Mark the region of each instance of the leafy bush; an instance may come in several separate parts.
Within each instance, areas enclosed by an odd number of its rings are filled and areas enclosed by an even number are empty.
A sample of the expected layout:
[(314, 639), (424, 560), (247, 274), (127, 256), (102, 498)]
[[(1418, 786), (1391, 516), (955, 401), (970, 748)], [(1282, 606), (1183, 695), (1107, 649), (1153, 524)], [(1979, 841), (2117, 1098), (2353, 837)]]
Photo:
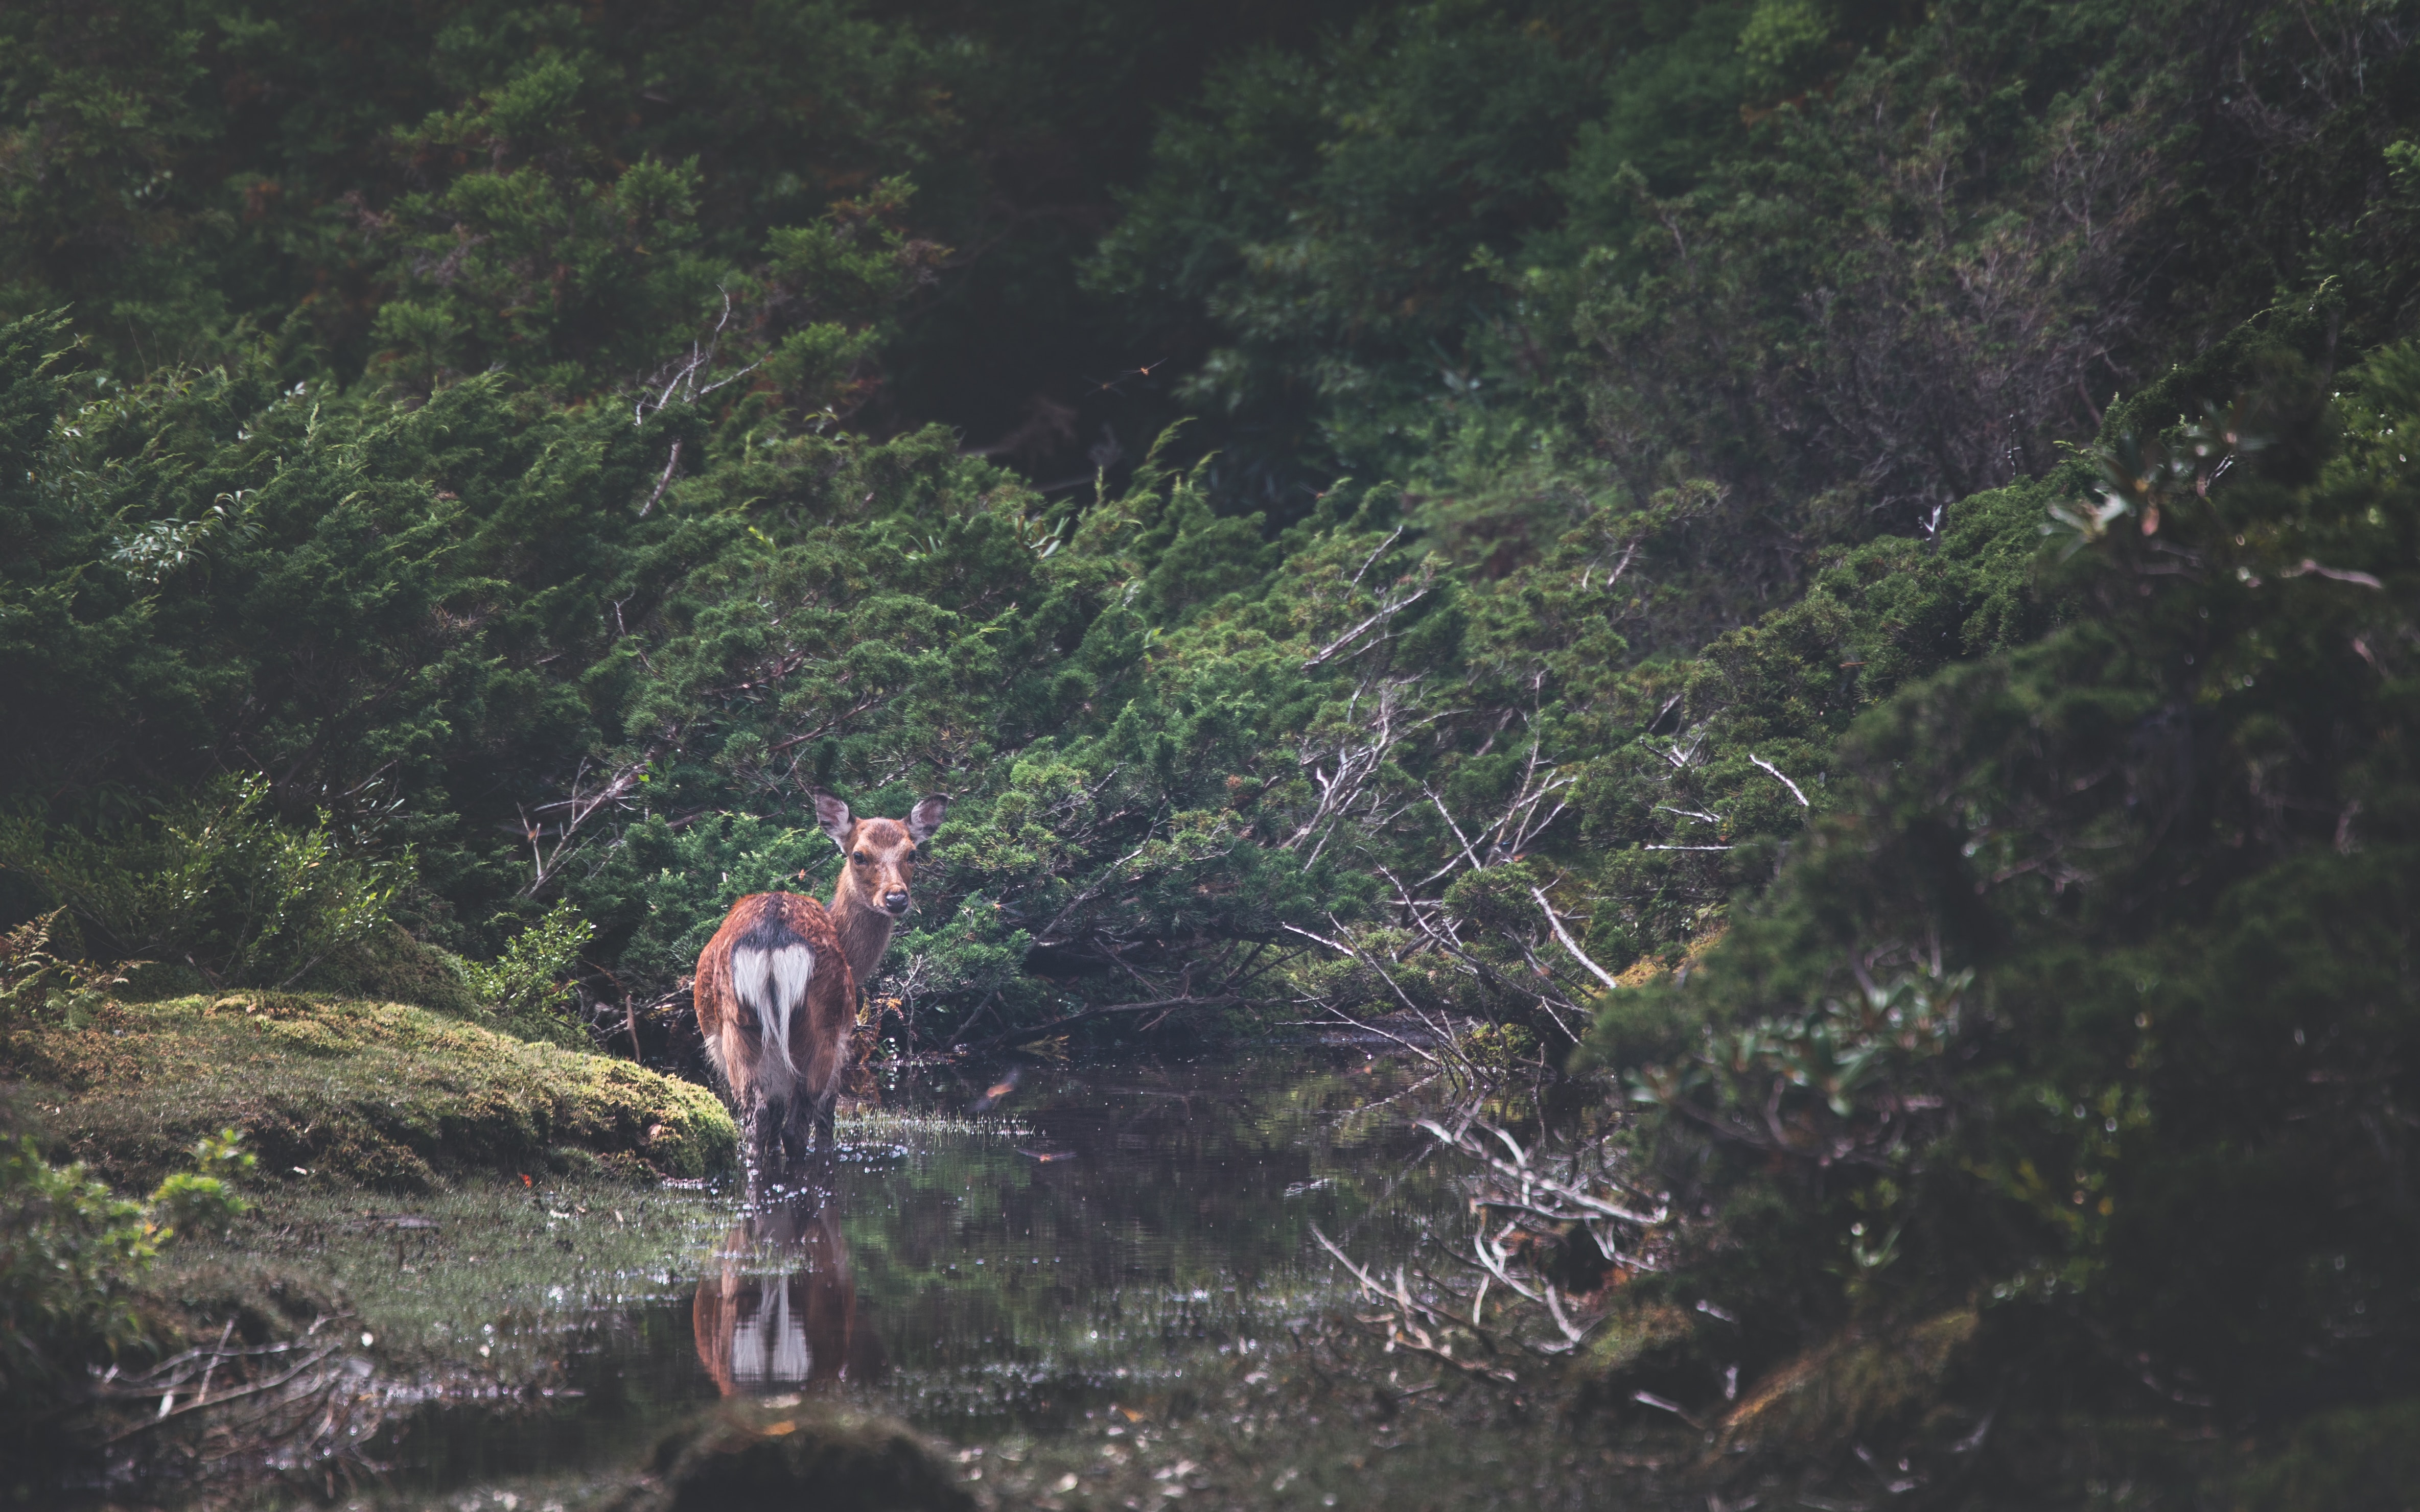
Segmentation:
[(194, 1170), (176, 1173), (164, 1179), (149, 1198), (149, 1209), (166, 1235), (223, 1227), (248, 1210), (248, 1205), (236, 1190), (236, 1183), (256, 1169), (258, 1157), (242, 1148), (243, 1133), (230, 1127), (202, 1137), (191, 1149)]
[(584, 1048), (588, 1040), (581, 1026), (562, 1011), (578, 993), (571, 975), (580, 952), (595, 931), (568, 903), (559, 903), (542, 918), (522, 929), (493, 964), (463, 963), (460, 968), (470, 989), (489, 1013), (518, 1037)]
[(232, 1184), (256, 1165), (237, 1130), (226, 1129), (199, 1142), (191, 1152), (194, 1169), (169, 1176), (146, 1204), (118, 1197), (81, 1164), (51, 1166), (29, 1135), (0, 1144), (0, 1435), (36, 1434), (81, 1399), (85, 1365), (145, 1342), (133, 1304), (133, 1288), (178, 1231), (221, 1226), (246, 1210)]
[(52, 935), (66, 911), (63, 907), (16, 925), (0, 941), (0, 1033), (51, 1019), (80, 1029), (108, 998), (108, 989), (125, 985), (128, 966), (103, 967), (84, 961), (64, 959), (53, 952)]
[(0, 865), (27, 873), (75, 911), (83, 927), (123, 957), (164, 958), (184, 963), (215, 985), (288, 986), (334, 951), (385, 926), (389, 905), (411, 870), (409, 857), (390, 862), (350, 857), (339, 848), (323, 812), (314, 828), (299, 832), (279, 825), (266, 810), (271, 792), (265, 777), (230, 778), (140, 825), (111, 828), (95, 835), (53, 827), (33, 817), (0, 818)]
[(30, 1136), (0, 1146), (0, 1197), (8, 1220), (0, 1226), (0, 1396), (11, 1408), (0, 1420), (23, 1425), (46, 1397), (69, 1388), (85, 1359), (135, 1343), (141, 1336), (128, 1288), (156, 1256), (163, 1235), (145, 1219), (143, 1205), (115, 1196), (104, 1183), (87, 1177), (81, 1164), (59, 1169), (44, 1161)]

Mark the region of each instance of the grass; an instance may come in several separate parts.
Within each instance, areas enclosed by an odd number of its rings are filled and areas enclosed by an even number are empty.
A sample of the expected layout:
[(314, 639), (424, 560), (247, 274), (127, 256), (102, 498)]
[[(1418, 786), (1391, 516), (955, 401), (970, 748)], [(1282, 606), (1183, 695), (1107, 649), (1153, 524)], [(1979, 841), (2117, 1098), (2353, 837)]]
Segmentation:
[(249, 993), (100, 1006), (74, 1026), (56, 1022), (22, 1026), (0, 1040), (0, 1069), (22, 1080), (15, 1114), (55, 1161), (82, 1160), (123, 1189), (142, 1189), (182, 1164), (194, 1141), (228, 1124), (242, 1129), (265, 1173), (331, 1190), (359, 1187), (392, 1193), (434, 1193), (463, 1173), (605, 1178), (702, 1177), (732, 1167), (737, 1156), (736, 1128), (708, 1089), (618, 1059), (526, 1041), (427, 1010), (377, 1001)]
[(411, 1378), (464, 1368), (508, 1386), (545, 1376), (573, 1332), (595, 1321), (601, 1310), (682, 1293), (731, 1222), (728, 1202), (708, 1193), (580, 1179), (535, 1180), (528, 1186), (510, 1180), (474, 1180), (404, 1204), (369, 1202), (365, 1194), (293, 1188), (265, 1194), (223, 1234), (189, 1237), (168, 1249), (146, 1289), (191, 1319), (199, 1335), (256, 1299), (304, 1289), (344, 1314), (347, 1336), (367, 1335), (362, 1353), (388, 1371)]

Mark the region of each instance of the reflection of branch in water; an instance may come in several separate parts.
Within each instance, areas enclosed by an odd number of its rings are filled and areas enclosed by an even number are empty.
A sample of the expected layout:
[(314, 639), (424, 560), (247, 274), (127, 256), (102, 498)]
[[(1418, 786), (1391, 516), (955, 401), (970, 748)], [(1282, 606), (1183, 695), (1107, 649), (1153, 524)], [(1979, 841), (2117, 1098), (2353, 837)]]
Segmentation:
[(700, 1362), (725, 1396), (872, 1380), (887, 1369), (885, 1354), (870, 1322), (861, 1318), (847, 1246), (834, 1205), (819, 1194), (810, 1194), (746, 1216), (728, 1232), (721, 1250), (721, 1270), (702, 1278), (692, 1304), (694, 1338)]
[[(1631, 1273), (1661, 1269), (1657, 1257), (1671, 1221), (1668, 1198), (1646, 1192), (1620, 1169), (1625, 1157), (1609, 1134), (1583, 1137), (1550, 1154), (1551, 1139), (1543, 1134), (1526, 1146), (1508, 1130), (1480, 1118), (1481, 1103), (1472, 1102), (1450, 1123), (1420, 1119), (1435, 1144), (1468, 1163), (1460, 1183), (1479, 1222), (1466, 1242), (1425, 1242), (1473, 1275), (1465, 1285), (1406, 1264), (1397, 1266), (1391, 1287), (1348, 1257), (1341, 1246), (1314, 1227), (1314, 1235), (1369, 1294), (1390, 1308), (1359, 1320), (1386, 1329), (1389, 1349), (1404, 1347), (1471, 1371), (1472, 1365), (1453, 1355), (1453, 1334), (1466, 1332), (1493, 1351), (1500, 1336), (1544, 1355), (1566, 1354), (1579, 1348), (1611, 1313), (1609, 1293)], [(1488, 1292), (1498, 1286), (1514, 1311), (1491, 1336), (1485, 1330)], [(1567, 1246), (1583, 1232), (1596, 1254), (1573, 1254)], [(1575, 1294), (1574, 1271), (1597, 1278)], [(1533, 1325), (1523, 1338), (1514, 1334), (1525, 1311)], [(1478, 1372), (1510, 1381), (1510, 1372), (1491, 1369)]]
[(345, 1353), (341, 1340), (320, 1329), (350, 1319), (350, 1313), (319, 1318), (302, 1338), (270, 1345), (231, 1345), (232, 1319), (215, 1345), (185, 1351), (141, 1372), (122, 1373), (114, 1367), (94, 1383), (92, 1404), (105, 1410), (116, 1404), (157, 1408), (104, 1438), (113, 1480), (171, 1476), (188, 1482), (201, 1476), (240, 1481), (300, 1473), (325, 1478), (327, 1486), (382, 1470), (365, 1451), (383, 1425), (396, 1392), (374, 1382), (368, 1361)]
[(1395, 1310), (1375, 1315), (1355, 1315), (1362, 1323), (1385, 1327), (1390, 1350), (1398, 1347), (1428, 1355), (1465, 1372), (1508, 1384), (1517, 1384), (1517, 1377), (1509, 1370), (1454, 1356), (1448, 1327), (1468, 1333), (1492, 1351), (1494, 1344), (1476, 1324), (1466, 1329), (1412, 1297), (1404, 1268), (1399, 1265), (1392, 1288), (1373, 1278), (1313, 1224), (1310, 1227), (1315, 1238), (1350, 1273), (1367, 1294)]
[(1366, 1115), (1374, 1113), (1393, 1103), (1424, 1089), (1438, 1080), (1443, 1072), (1432, 1072), (1403, 1088), (1383, 1098), (1344, 1111), (1337, 1119), (1339, 1126)]

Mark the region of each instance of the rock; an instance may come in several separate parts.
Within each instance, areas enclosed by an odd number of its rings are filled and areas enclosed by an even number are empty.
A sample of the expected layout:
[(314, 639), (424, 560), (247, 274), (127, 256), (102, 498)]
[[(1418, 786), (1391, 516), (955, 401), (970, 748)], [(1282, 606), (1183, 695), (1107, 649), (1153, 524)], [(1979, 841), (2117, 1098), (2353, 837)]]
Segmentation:
[(895, 1420), (823, 1403), (787, 1406), (727, 1403), (669, 1435), (657, 1446), (646, 1479), (614, 1505), (614, 1512), (972, 1512), (979, 1504), (958, 1482), (954, 1470), (911, 1429)]

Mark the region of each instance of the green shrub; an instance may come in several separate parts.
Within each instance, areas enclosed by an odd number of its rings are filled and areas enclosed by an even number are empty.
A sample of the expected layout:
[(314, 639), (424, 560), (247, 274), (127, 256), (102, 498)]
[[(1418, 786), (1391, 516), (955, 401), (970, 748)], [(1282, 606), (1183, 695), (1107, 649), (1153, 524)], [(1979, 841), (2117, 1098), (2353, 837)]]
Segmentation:
[(122, 985), (132, 964), (106, 968), (84, 961), (62, 958), (53, 950), (52, 938), (65, 910), (56, 909), (11, 928), (0, 943), (0, 1032), (51, 1019), (79, 1028), (108, 997), (108, 989)]
[(559, 903), (544, 917), (521, 930), (494, 963), (464, 962), (459, 968), (472, 995), (500, 1026), (520, 1037), (579, 1048), (587, 1046), (587, 1036), (579, 1024), (562, 1011), (577, 994), (569, 974), (594, 930), (568, 903)]
[(142, 1336), (127, 1288), (156, 1257), (164, 1235), (146, 1218), (143, 1205), (116, 1196), (79, 1163), (60, 1169), (46, 1163), (31, 1137), (0, 1145), (0, 1423), (23, 1424), (25, 1413), (69, 1385), (83, 1362), (131, 1345)]
[(207, 1229), (223, 1229), (228, 1222), (248, 1211), (248, 1203), (237, 1193), (234, 1182), (256, 1169), (257, 1156), (242, 1149), (243, 1133), (230, 1126), (202, 1138), (193, 1147), (194, 1171), (170, 1174), (149, 1198), (153, 1217), (163, 1225), (163, 1236)]
[[(1732, 907), (1730, 933), (1666, 1000), (1614, 994), (1590, 1051), (1629, 1072), (1657, 1172), (1674, 1192), (1679, 1263), (1648, 1285), (1665, 1298), (1714, 1295), (1741, 1318), (1739, 1349), (1777, 1358), (1817, 1341), (1978, 1307), (1983, 1376), (2029, 1382), (2002, 1405), (2038, 1419), (2207, 1398), (2214, 1413), (2283, 1424), (2334, 1403), (2409, 1397), (2413, 1381), (2408, 1257), (2420, 1235), (2407, 1191), (2420, 1149), (2400, 1116), (2420, 1041), (2412, 919), (2420, 865), (2411, 645), (2420, 513), (2420, 349), (2405, 342), (2316, 384), (2285, 372), (2262, 403), (2101, 448), (2096, 498), (2041, 520), (2068, 558), (2049, 567), (2076, 617), (2037, 642), (1916, 679), (1861, 718), (1833, 751), (1829, 800), (1762, 891)], [(2143, 1381), (2190, 1383), (2146, 1399)]]
[[(485, 1007), (471, 986), (469, 964), (452, 951), (414, 936), (400, 924), (391, 923), (334, 952), (304, 978), (302, 986), (325, 994), (410, 1004), (459, 1016), (476, 1016)], [(145, 997), (189, 995), (205, 989), (199, 981), (168, 990), (150, 991), (149, 973), (140, 973), (133, 980)]]
[(80, 1162), (60, 1168), (46, 1162), (30, 1135), (0, 1144), (0, 1443), (29, 1436), (82, 1399), (85, 1366), (145, 1342), (132, 1289), (175, 1234), (222, 1227), (247, 1209), (231, 1184), (256, 1164), (236, 1129), (225, 1129), (199, 1141), (190, 1152), (195, 1168), (168, 1176), (145, 1204), (118, 1196)]
[(281, 825), (269, 810), (270, 782), (256, 774), (222, 779), (195, 796), (171, 804), (146, 823), (81, 831), (25, 815), (0, 818), (0, 865), (31, 875), (75, 914), (82, 928), (124, 959), (142, 957), (189, 964), (214, 985), (288, 986), (338, 949), (369, 936), (389, 922), (388, 907), (411, 870), (411, 860), (380, 861), (346, 854), (322, 816), (309, 830)]

